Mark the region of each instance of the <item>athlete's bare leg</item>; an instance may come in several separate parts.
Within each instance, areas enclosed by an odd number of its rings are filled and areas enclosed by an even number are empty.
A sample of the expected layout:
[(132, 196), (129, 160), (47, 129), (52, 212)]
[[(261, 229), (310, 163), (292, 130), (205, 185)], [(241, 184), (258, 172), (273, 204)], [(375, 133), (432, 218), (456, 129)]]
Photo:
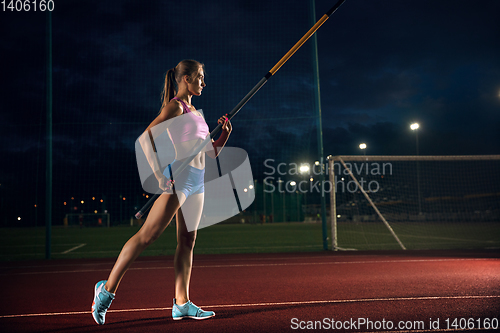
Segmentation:
[(162, 194), (155, 202), (144, 224), (138, 232), (133, 236), (129, 240), (123, 247), (117, 260), (108, 278), (105, 288), (111, 293), (115, 293), (121, 280), (125, 273), (138, 256), (151, 244), (160, 236), (171, 221), (174, 215), (178, 210), (180, 206), (178, 197), (174, 194)]
[[(204, 193), (191, 195), (178, 211), (177, 214), (177, 246), (174, 259), (175, 285), (175, 296), (177, 305), (185, 303), (189, 300), (189, 286), (191, 274), (193, 258), (193, 253), (197, 232), (197, 227), (200, 221), (202, 214), (204, 199)], [(189, 232), (187, 226), (194, 231)]]

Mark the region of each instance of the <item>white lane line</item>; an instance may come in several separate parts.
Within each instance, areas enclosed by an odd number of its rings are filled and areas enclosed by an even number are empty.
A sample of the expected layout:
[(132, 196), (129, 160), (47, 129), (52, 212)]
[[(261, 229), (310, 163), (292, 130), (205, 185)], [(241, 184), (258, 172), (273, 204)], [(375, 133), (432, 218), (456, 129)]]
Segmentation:
[[(251, 267), (265, 267), (288, 266), (298, 266), (321, 265), (336, 265), (359, 264), (369, 264), (392, 263), (421, 263), (444, 262), (467, 261), (496, 261), (500, 262), (499, 258), (463, 258), (459, 259), (419, 259), (397, 260), (371, 260), (336, 262), (307, 262), (285, 263), (264, 263), (242, 264), (236, 264), (194, 265), (193, 267), (198, 269), (203, 268), (228, 268)], [(2, 273), (0, 273), (0, 276), (5, 275), (27, 275), (73, 273), (83, 273), (105, 271), (109, 271), (109, 268), (102, 268), (100, 269), (83, 269), (71, 270), (49, 271)], [(132, 267), (127, 270), (149, 270), (172, 269), (175, 267), (171, 266), (156, 266), (154, 267)]]
[[(330, 259), (340, 259), (347, 258), (352, 259), (353, 255), (323, 255), (301, 256), (293, 256), (289, 257), (285, 256), (281, 256), (278, 254), (272, 254), (272, 257), (262, 257), (238, 258), (224, 258), (224, 261), (276, 261), (295, 260)], [(71, 264), (52, 264), (48, 267), (92, 266), (101, 265), (114, 265), (115, 261), (111, 260), (106, 262), (77, 263)], [(475, 260), (500, 260), (500, 258), (493, 257), (489, 258), (449, 258), (417, 259), (393, 259), (396, 260)], [(381, 260), (388, 261), (388, 259), (381, 259), (391, 257), (391, 255), (369, 254), (363, 254), (362, 257), (375, 258), (374, 260)], [(164, 263), (166, 260), (142, 260), (140, 258), (135, 261), (134, 265), (154, 263)], [(218, 258), (203, 257), (195, 259), (197, 263), (204, 262), (214, 262), (222, 261)], [(39, 267), (47, 268), (47, 265), (31, 265), (29, 266), (15, 266), (16, 269), (41, 268)], [(98, 251), (95, 253), (107, 253), (113, 251)], [(0, 268), (13, 268), (11, 267), (5, 266)], [(83, 260), (89, 260), (89, 257)], [(74, 244), (66, 244), (70, 246)], [(169, 257), (167, 254), (165, 257)]]
[[(305, 301), (275, 302), (254, 303), (240, 304), (203, 305), (203, 308), (227, 308), (246, 307), (269, 306), (287, 306), (302, 305), (325, 304), (341, 304), (350, 303), (373, 302), (390, 302), (413, 301), (442, 300), (450, 300), (483, 299), (491, 299), (500, 298), (500, 295), (472, 295), (468, 296), (435, 296), (413, 297), (385, 298), (376, 298), (341, 300), (327, 300)], [(0, 316), (0, 319), (5, 318), (33, 317), (40, 316), (52, 316), (73, 315), (90, 314), (92, 311), (77, 311), (73, 312), (65, 312), (43, 313), (26, 314), (6, 315)], [(107, 313), (131, 312), (160, 311), (171, 310), (173, 307), (162, 307), (160, 308), (144, 308), (130, 309), (108, 310)]]
[(61, 254), (66, 254), (82, 247), (86, 245), (86, 243), (83, 243), (79, 245), (69, 249), (65, 251), (60, 253)]
[[(244, 258), (244, 261), (260, 261), (281, 260), (279, 261), (288, 260), (304, 259), (308, 260), (318, 258), (327, 258), (327, 256), (307, 256), (285, 257), (277, 256), (275, 257), (249, 258)], [(115, 261), (108, 261), (106, 262), (78, 263), (70, 264), (52, 264), (48, 267), (57, 267), (80, 266), (85, 266), (108, 265), (114, 265)], [(140, 258), (134, 262), (134, 264), (155, 263), (164, 263), (166, 260), (140, 260)], [(42, 268), (47, 268), (47, 265), (33, 265), (29, 266), (15, 266), (16, 269), (37, 268), (44, 267)], [(214, 258), (205, 258), (197, 258), (195, 262), (207, 262), (220, 261), (220, 259)], [(241, 261), (241, 258), (232, 258), (223, 260), (232, 261)], [(347, 258), (352, 256), (335, 255), (335, 258)], [(378, 255), (363, 255), (366, 257), (381, 257)], [(98, 251), (98, 253), (106, 253), (112, 251)], [(5, 267), (0, 267), (1, 268), (10, 268), (7, 266)], [(67, 245), (73, 245), (72, 243)], [(39, 255), (45, 255), (44, 253)]]

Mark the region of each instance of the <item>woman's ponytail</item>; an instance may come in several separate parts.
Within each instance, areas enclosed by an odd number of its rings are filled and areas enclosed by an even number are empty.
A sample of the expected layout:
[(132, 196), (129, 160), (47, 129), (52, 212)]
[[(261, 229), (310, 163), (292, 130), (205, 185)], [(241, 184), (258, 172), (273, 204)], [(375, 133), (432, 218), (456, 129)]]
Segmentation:
[(164, 108), (175, 95), (175, 88), (176, 84), (175, 75), (175, 68), (173, 68), (168, 70), (165, 79), (165, 83), (162, 95), (162, 109)]

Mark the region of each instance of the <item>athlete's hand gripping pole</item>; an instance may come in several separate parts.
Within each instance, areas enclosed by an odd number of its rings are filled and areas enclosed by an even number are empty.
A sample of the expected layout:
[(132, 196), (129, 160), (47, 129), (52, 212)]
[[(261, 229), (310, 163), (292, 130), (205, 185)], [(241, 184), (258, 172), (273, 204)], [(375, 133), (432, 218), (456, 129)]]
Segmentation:
[[(316, 23), (280, 60), (252, 89), (233, 109), (227, 116), (230, 121), (240, 110), (255, 94), (284, 64), (320, 27), (346, 0), (339, 0), (330, 10), (319, 19)], [(205, 146), (210, 142), (212, 138), (216, 136), (223, 126), (220, 123), (207, 137), (202, 144), (197, 147), (192, 153), (189, 158), (185, 159), (183, 163), (174, 172), (173, 179), (184, 170), (184, 169)], [(135, 215), (137, 219), (141, 218), (149, 209), (157, 198), (161, 195), (161, 191), (152, 196), (149, 200)]]

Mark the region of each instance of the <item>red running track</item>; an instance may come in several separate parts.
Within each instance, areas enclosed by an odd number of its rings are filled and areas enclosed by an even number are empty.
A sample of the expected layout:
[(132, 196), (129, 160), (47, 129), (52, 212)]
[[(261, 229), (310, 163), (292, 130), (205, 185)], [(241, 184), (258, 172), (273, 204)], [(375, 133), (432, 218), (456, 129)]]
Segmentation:
[(313, 327), (329, 330), (336, 327), (341, 331), (406, 331), (411, 328), (415, 331), (443, 330), (464, 327), (467, 319), (468, 328), (482, 328), (486, 325), (495, 325), (500, 318), (500, 252), (443, 252), (409, 251), (405, 252), (335, 252), (282, 254), (196, 255), (191, 284), (191, 297), (194, 303), (205, 309), (216, 311), (216, 317), (201, 321), (188, 320), (172, 321), (171, 308), (174, 287), (172, 257), (158, 257), (140, 258), (125, 276), (103, 326), (96, 325), (90, 313), (94, 285), (98, 280), (106, 278), (114, 262), (110, 259), (45, 261), (6, 263), (0, 263), (0, 281), (2, 286), (0, 312), (0, 332), (167, 332), (294, 332)]

